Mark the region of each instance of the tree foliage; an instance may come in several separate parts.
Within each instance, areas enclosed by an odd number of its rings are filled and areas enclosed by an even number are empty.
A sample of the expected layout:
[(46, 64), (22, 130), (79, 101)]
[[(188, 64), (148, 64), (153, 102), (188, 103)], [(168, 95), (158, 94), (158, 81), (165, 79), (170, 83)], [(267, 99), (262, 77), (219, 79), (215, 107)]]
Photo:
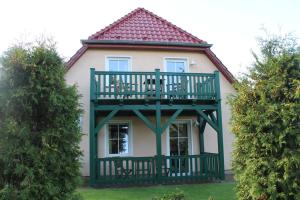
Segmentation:
[(274, 36), (264, 39), (260, 39), (260, 55), (254, 54), (255, 62), (247, 75), (236, 84), (237, 94), (233, 96), (230, 102), (232, 106), (232, 130), (236, 137), (233, 155), (233, 166), (237, 182), (237, 190), (239, 199), (248, 200), (260, 200), (273, 199), (279, 200), (283, 199), (292, 200), (300, 199), (300, 53), (294, 38), (289, 36)]
[(81, 110), (78, 101), (78, 95), (75, 86), (67, 86), (64, 79), (65, 71), (63, 61), (56, 52), (55, 48), (44, 43), (28, 47), (16, 46), (9, 49), (2, 57), (2, 77), (0, 81), (0, 180), (0, 199), (11, 199), (18, 200), (39, 199), (43, 200), (52, 199), (76, 199), (74, 192), (79, 183), (80, 177), (80, 165), (79, 158), (81, 154), (79, 143), (81, 139), (81, 135), (78, 121)]

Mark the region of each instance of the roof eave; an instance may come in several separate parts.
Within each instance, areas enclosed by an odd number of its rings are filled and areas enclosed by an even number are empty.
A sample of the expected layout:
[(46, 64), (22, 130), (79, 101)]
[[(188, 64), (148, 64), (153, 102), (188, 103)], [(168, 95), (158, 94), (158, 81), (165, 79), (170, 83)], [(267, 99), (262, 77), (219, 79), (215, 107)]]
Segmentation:
[(167, 42), (149, 41), (141, 41), (123, 40), (81, 40), (81, 41), (83, 45), (99, 44), (103, 44), (118, 45), (122, 44), (125, 45), (141, 45), (160, 46), (171, 46), (188, 47), (195, 47), (208, 48), (212, 47), (212, 44), (204, 43), (190, 43), (172, 42)]

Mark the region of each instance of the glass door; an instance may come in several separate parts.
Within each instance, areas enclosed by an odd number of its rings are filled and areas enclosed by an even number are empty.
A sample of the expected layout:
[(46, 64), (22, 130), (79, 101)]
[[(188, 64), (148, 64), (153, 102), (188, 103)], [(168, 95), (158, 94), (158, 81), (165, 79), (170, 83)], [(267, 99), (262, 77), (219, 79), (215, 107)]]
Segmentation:
[(175, 122), (170, 125), (169, 129), (169, 133), (170, 151), (171, 161), (169, 164), (171, 174), (179, 173), (183, 173), (185, 174), (189, 172), (189, 164), (188, 160), (189, 150), (189, 133), (188, 123), (186, 122)]

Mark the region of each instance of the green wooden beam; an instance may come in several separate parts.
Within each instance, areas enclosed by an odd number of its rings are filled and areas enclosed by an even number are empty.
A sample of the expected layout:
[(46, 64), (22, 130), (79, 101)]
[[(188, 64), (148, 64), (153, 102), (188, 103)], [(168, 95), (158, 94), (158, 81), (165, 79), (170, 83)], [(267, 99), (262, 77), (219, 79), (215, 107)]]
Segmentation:
[(96, 140), (94, 132), (95, 124), (95, 115), (94, 104), (92, 100), (95, 98), (94, 95), (94, 85), (95, 69), (91, 67), (90, 72), (90, 111), (90, 116), (89, 133), (90, 151), (90, 174), (89, 185), (93, 187), (94, 185), (95, 187), (96, 179), (96, 163), (95, 161), (96, 157), (95, 142)]
[(209, 112), (208, 114), (213, 122), (216, 123), (217, 123), (217, 120), (213, 112), (213, 111)]
[(215, 71), (215, 79), (216, 95), (217, 93), (216, 99), (218, 103), (217, 106), (218, 107), (217, 112), (217, 123), (219, 128), (217, 132), (218, 132), (218, 153), (220, 164), (220, 179), (223, 180), (225, 179), (224, 166), (224, 155), (223, 138), (222, 119), (221, 104), (221, 100), (220, 83), (219, 72), (217, 71)]
[(161, 141), (161, 118), (160, 101), (156, 101), (156, 136), (156, 158), (157, 164), (156, 168), (157, 176), (157, 181), (159, 184), (162, 180), (162, 158)]
[(168, 126), (174, 121), (183, 110), (184, 109), (178, 109), (167, 121), (162, 127), (161, 130), (161, 134), (165, 131)]
[(208, 117), (202, 110), (196, 109), (197, 113), (203, 118), (204, 118), (211, 127), (215, 129), (215, 131), (217, 131), (218, 133), (219, 129), (218, 127), (212, 120), (211, 121)]
[(112, 119), (119, 110), (118, 109), (114, 109), (116, 110), (111, 111), (108, 115), (99, 122), (96, 127), (94, 132), (95, 134), (96, 135), (97, 135), (99, 131), (108, 121)]
[(200, 154), (204, 153), (204, 133), (205, 127), (207, 122), (198, 115), (198, 121), (200, 122), (198, 126), (199, 132), (199, 140)]
[[(199, 122), (201, 119), (201, 123), (199, 123), (199, 128), (198, 126), (199, 132), (199, 143), (200, 149), (199, 147), (200, 152), (200, 156), (201, 155), (205, 153), (204, 135), (204, 133), (205, 127), (207, 122), (202, 118), (200, 117), (202, 116), (198, 115)], [(205, 172), (207, 167), (204, 162), (201, 162), (200, 165), (201, 165), (201, 169)]]
[(148, 118), (144, 116), (139, 110), (134, 109), (132, 110), (145, 124), (145, 125), (153, 131), (153, 133), (156, 133), (156, 129), (154, 125), (149, 121), (151, 120), (146, 119)]
[[(150, 105), (140, 104), (138, 105), (99, 105), (95, 106), (95, 110), (99, 111), (116, 110), (114, 109), (125, 110), (156, 110), (156, 105)], [(217, 110), (217, 106), (215, 105), (185, 105), (177, 104), (174, 104), (170, 105), (161, 105), (161, 110), (176, 110), (180, 109), (187, 110), (193, 110), (197, 109), (202, 110)]]

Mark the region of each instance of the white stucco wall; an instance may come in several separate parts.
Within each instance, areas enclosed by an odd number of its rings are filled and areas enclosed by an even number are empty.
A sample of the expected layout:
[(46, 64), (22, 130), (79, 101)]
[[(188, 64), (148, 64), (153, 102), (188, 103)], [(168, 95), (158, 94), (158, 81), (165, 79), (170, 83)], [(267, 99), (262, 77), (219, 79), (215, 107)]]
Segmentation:
[[(208, 73), (212, 73), (217, 69), (211, 61), (207, 58), (205, 54), (198, 53), (171, 51), (157, 51), (117, 50), (105, 50), (95, 49), (93, 50), (87, 50), (75, 64), (70, 68), (65, 77), (68, 84), (77, 84), (79, 93), (82, 95), (81, 102), (84, 110), (83, 117), (83, 134), (81, 145), (84, 155), (82, 159), (83, 165), (82, 172), (84, 176), (89, 176), (89, 116), (90, 68), (92, 67), (100, 71), (105, 71), (105, 61), (107, 56), (122, 56), (131, 57), (132, 65), (132, 71), (153, 71), (158, 67), (161, 71), (165, 71), (164, 66), (164, 58), (186, 58), (188, 61), (189, 72)], [(229, 123), (231, 116), (230, 106), (226, 104), (228, 94), (236, 93), (234, 89), (230, 83), (225, 78), (221, 73), (220, 75), (222, 106), (223, 127), (224, 139), (225, 169), (231, 169), (230, 163), (232, 147), (233, 136), (230, 132)], [(133, 154), (136, 156), (140, 156), (155, 155), (155, 135), (140, 121), (135, 117), (129, 117), (133, 124), (133, 132), (134, 137)], [(217, 139), (216, 134), (211, 127), (207, 126), (205, 130), (205, 151), (212, 152), (217, 152)], [(99, 156), (104, 156), (104, 129), (101, 129), (99, 136)], [(198, 138), (198, 134), (192, 134), (193, 140), (194, 152), (196, 155), (199, 151)], [(162, 149), (163, 153), (166, 152), (166, 134), (164, 134), (162, 138)], [(190, 67), (189, 65), (192, 61), (196, 64)]]

